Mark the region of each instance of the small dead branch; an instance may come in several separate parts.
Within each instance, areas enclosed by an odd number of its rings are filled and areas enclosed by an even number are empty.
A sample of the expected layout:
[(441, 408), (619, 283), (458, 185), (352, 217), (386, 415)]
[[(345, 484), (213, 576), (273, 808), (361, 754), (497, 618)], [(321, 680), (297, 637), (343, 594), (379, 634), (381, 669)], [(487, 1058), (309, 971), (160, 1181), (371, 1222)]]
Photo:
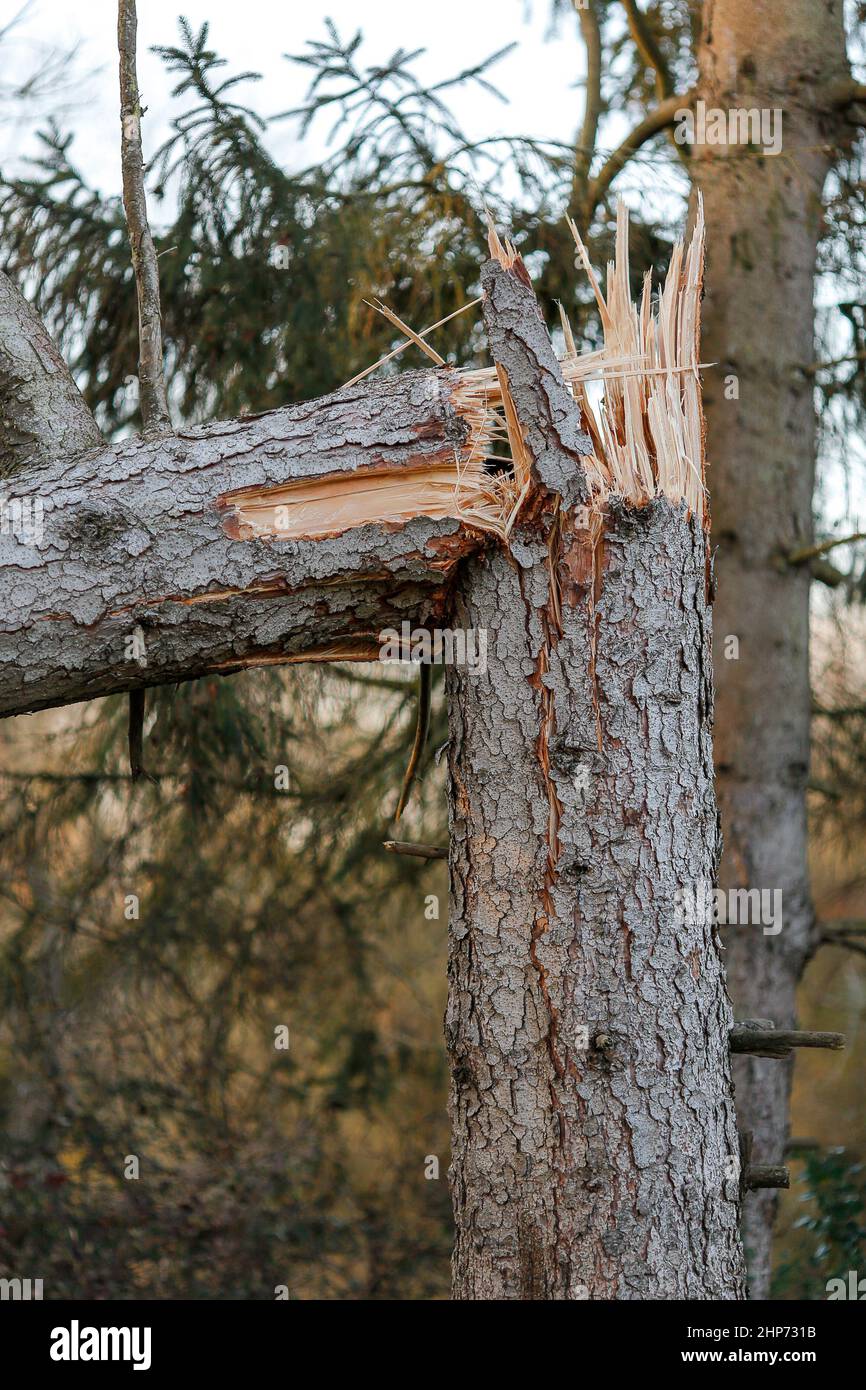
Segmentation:
[(746, 1190), (753, 1191), (763, 1189), (788, 1189), (790, 1185), (790, 1174), (788, 1168), (783, 1165), (750, 1165), (745, 1169), (744, 1184)]
[(846, 536), (831, 538), (817, 544), (785, 552), (784, 561), (790, 566), (797, 566), (806, 564), (824, 555), (836, 547), (866, 540), (866, 532), (856, 532)]
[(777, 1030), (773, 1027), (758, 1026), (761, 1021), (754, 1021), (747, 1024), (736, 1024), (729, 1032), (730, 1052), (775, 1059), (783, 1059), (791, 1055), (794, 1048), (816, 1048), (838, 1050), (844, 1048), (846, 1040), (844, 1035), (837, 1033), (795, 1030)]
[(430, 860), (435, 859), (447, 859), (448, 855), (447, 848), (418, 843), (395, 841), (385, 841), (382, 848), (391, 853)]

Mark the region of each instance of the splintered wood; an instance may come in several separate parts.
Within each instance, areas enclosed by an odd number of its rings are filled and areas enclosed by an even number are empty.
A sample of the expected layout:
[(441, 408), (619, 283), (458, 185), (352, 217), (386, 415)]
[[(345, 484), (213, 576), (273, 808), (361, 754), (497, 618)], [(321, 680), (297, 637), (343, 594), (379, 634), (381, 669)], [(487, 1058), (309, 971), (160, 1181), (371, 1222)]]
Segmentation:
[[(565, 380), (578, 404), (594, 451), (585, 461), (591, 512), (598, 512), (615, 495), (638, 507), (657, 495), (684, 502), (697, 517), (704, 519), (704, 453), (698, 353), (705, 227), (701, 205), (688, 251), (677, 241), (663, 289), (655, 296), (647, 273), (639, 307), (632, 302), (629, 283), (628, 214), (623, 202), (618, 203), (615, 258), (607, 268), (607, 296), (602, 291), (574, 222), (568, 223), (599, 308), (605, 347), (592, 353), (577, 353), (567, 315), (562, 311), (565, 354), (560, 361)], [(453, 379), (452, 403), (469, 429), (464, 443), (432, 466), (326, 476), (234, 493), (223, 500), (232, 514), (234, 534), (247, 538), (316, 539), (372, 522), (400, 525), (415, 517), (456, 518), (506, 540), (531, 487), (531, 464), (506, 382), (495, 367), (448, 372)], [(501, 242), (491, 221), (489, 229), (490, 255), (525, 275), (518, 253), (510, 242)], [(383, 305), (375, 305), (391, 322), (438, 363), (442, 360), (419, 335)], [(600, 382), (600, 400), (591, 399), (588, 383)], [(397, 348), (361, 376), (397, 354)]]
[[(645, 278), (639, 308), (633, 304), (630, 291), (627, 208), (618, 202), (615, 259), (607, 267), (607, 297), (603, 294), (575, 224), (568, 222), (598, 306), (604, 335), (604, 349), (583, 355), (577, 352), (567, 315), (560, 305), (565, 352), (561, 360), (563, 375), (579, 405), (594, 451), (585, 466), (594, 510), (615, 495), (637, 506), (656, 496), (685, 501), (694, 515), (705, 519), (704, 432), (699, 369), (700, 308), (704, 254), (704, 216), (699, 202), (694, 231), (687, 252), (682, 241), (675, 243), (663, 289), (654, 301), (650, 273)], [(485, 408), (499, 417), (498, 436), (505, 434), (511, 447), (510, 509), (504, 525), (509, 528), (525, 491), (529, 468), (507, 384), (495, 368), (462, 372), (460, 394), (471, 400), (476, 416)], [(490, 254), (508, 269), (521, 262), (511, 242), (501, 242), (492, 223), (489, 227)], [(591, 401), (587, 383), (599, 381), (604, 391), (598, 404)]]

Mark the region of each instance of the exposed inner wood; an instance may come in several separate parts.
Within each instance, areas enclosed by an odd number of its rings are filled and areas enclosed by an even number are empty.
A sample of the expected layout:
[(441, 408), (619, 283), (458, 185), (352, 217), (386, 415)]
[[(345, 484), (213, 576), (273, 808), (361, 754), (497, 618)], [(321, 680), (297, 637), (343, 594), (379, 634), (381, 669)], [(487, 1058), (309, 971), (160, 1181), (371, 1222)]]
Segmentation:
[(402, 524), (414, 517), (426, 516), (437, 519), (462, 516), (461, 498), (468, 503), (467, 494), (479, 488), (478, 469), (461, 468), (455, 458), (455, 463), (389, 471), (334, 475), (291, 482), (281, 486), (249, 489), (222, 497), (218, 504), (229, 511), (226, 527), (236, 538), (275, 537), (282, 539), (315, 539), (337, 534), (369, 522)]
[[(612, 495), (641, 506), (656, 495), (686, 501), (691, 512), (704, 519), (703, 420), (700, 403), (698, 347), (703, 255), (703, 219), (699, 209), (695, 232), (687, 251), (677, 242), (665, 284), (654, 303), (647, 278), (639, 310), (629, 297), (628, 212), (619, 204), (615, 260), (608, 268), (606, 298), (602, 293), (576, 228), (572, 228), (602, 319), (606, 344), (601, 351), (578, 355), (566, 321), (566, 351), (560, 363), (567, 387), (579, 406), (594, 449), (586, 464), (591, 513), (601, 512)], [(454, 373), (453, 405), (470, 428), (466, 443), (446, 455), (417, 467), (371, 469), (294, 480), (274, 486), (242, 489), (218, 497), (226, 533), (236, 539), (323, 539), (369, 523), (403, 525), (413, 517), (458, 518), (507, 540), (531, 489), (531, 462), (515, 411), (505, 369), (499, 365)], [(512, 243), (502, 244), (491, 227), (490, 252), (505, 268), (526, 276)], [(601, 380), (605, 394), (599, 406), (590, 402), (587, 381)], [(486, 464), (495, 457), (498, 470), (489, 472)]]

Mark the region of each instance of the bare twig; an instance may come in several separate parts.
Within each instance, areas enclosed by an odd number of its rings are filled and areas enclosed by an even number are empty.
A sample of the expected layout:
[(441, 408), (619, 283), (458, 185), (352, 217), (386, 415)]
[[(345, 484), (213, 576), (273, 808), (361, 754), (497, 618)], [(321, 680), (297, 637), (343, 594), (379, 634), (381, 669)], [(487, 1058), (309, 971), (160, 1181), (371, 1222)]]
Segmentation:
[(394, 841), (384, 841), (383, 848), (389, 852), (397, 854), (428, 859), (445, 859), (449, 856), (447, 848), (417, 843)]
[(826, 922), (821, 924), (820, 933), (818, 940), (820, 945), (831, 945), (844, 948), (857, 954), (866, 955), (866, 922), (853, 919)]
[(809, 546), (786, 552), (784, 558), (788, 565), (796, 566), (807, 563), (823, 555), (838, 546), (866, 540), (866, 532), (856, 532), (849, 535), (831, 538), (822, 542)]
[(162, 331), (157, 257), (148, 222), (141, 139), (141, 109), (136, 70), (137, 17), (135, 0), (118, 0), (118, 35), (121, 117), (121, 153), (123, 200), (129, 233), (138, 304), (139, 338), (139, 389), (143, 431), (146, 435), (170, 432), (171, 428), (163, 370)]
[(813, 363), (804, 369), (804, 374), (811, 377), (816, 375), (820, 372), (842, 366), (866, 361), (866, 351), (860, 351), (837, 358)]
[(366, 304), (384, 316), (391, 324), (399, 329), (410, 341), (415, 343), (437, 366), (445, 366), (445, 359), (428, 344), (424, 339), (402, 320), (385, 304), (381, 301), (373, 302), (364, 300)]
[(428, 664), (422, 664), (419, 669), (416, 729), (409, 762), (404, 777), (400, 795), (394, 818), (395, 823), (400, 820), (413, 786), (429, 732), (432, 702), (432, 667)]
[(425, 338), (432, 332), (459, 315), (476, 306), (482, 302), (482, 297), (478, 297), (462, 306), (448, 315), (422, 330), (418, 334), (411, 337), (346, 382), (341, 389), (345, 389), (356, 384), (374, 371), (378, 367), (391, 360), (407, 349), (415, 340)]
[(841, 706), (833, 708), (826, 708), (814, 703), (811, 710), (813, 716), (834, 719), (843, 719), (853, 717), (861, 717), (866, 715), (866, 705)]
[(145, 772), (143, 761), (143, 732), (146, 692), (142, 687), (129, 693), (129, 705), (128, 740), (130, 768), (132, 779), (137, 781)]

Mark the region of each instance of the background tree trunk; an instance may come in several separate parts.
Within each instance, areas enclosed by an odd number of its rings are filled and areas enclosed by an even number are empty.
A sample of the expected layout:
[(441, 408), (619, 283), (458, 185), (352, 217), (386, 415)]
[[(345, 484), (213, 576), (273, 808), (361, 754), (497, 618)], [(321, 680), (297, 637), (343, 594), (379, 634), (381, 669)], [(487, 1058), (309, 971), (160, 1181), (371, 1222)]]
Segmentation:
[[(455, 623), (488, 632), (487, 671), (450, 670), (451, 931), (446, 1039), (451, 1061), (452, 1189), (457, 1230), (453, 1269), (454, 1297), (478, 1299), (736, 1299), (743, 1294), (738, 1230), (738, 1149), (728, 1050), (729, 1009), (713, 924), (677, 912), (677, 893), (714, 878), (718, 841), (712, 770), (707, 562), (704, 533), (684, 509), (658, 499), (640, 510), (612, 505), (600, 536), (582, 522), (574, 418), (544, 326), (521, 339), (519, 320), (494, 302), (507, 280), (514, 305), (525, 295), (507, 271), (486, 269), (486, 312), (492, 352), (511, 385), (520, 427), (533, 455), (540, 494), (509, 550), (468, 562), (457, 597)], [(550, 485), (572, 477), (560, 509)]]
[[(696, 183), (703, 193), (708, 243), (707, 293), (703, 313), (703, 359), (717, 364), (704, 383), (714, 540), (719, 546), (719, 588), (715, 607), (718, 786), (725, 846), (720, 886), (782, 889), (784, 924), (780, 936), (763, 936), (760, 927), (732, 927), (726, 934), (728, 977), (738, 1017), (770, 1017), (782, 1028), (794, 1025), (796, 989), (812, 944), (813, 915), (808, 884), (805, 790), (809, 766), (810, 702), (808, 643), (810, 578), (806, 568), (786, 568), (779, 556), (811, 541), (816, 431), (811, 378), (803, 371), (813, 360), (813, 286), (824, 182), (839, 131), (830, 93), (848, 75), (841, 0), (710, 0), (704, 5), (698, 94), (710, 108), (781, 108), (782, 154), (766, 158), (742, 145), (696, 145), (692, 161)], [(740, 1057), (734, 1066), (739, 1127), (753, 1132), (756, 1163), (781, 1163), (787, 1138), (791, 1063)], [(752, 1297), (767, 1298), (775, 1193), (748, 1195), (744, 1226)], [(730, 634), (739, 638), (739, 658), (726, 660), (723, 645)]]

